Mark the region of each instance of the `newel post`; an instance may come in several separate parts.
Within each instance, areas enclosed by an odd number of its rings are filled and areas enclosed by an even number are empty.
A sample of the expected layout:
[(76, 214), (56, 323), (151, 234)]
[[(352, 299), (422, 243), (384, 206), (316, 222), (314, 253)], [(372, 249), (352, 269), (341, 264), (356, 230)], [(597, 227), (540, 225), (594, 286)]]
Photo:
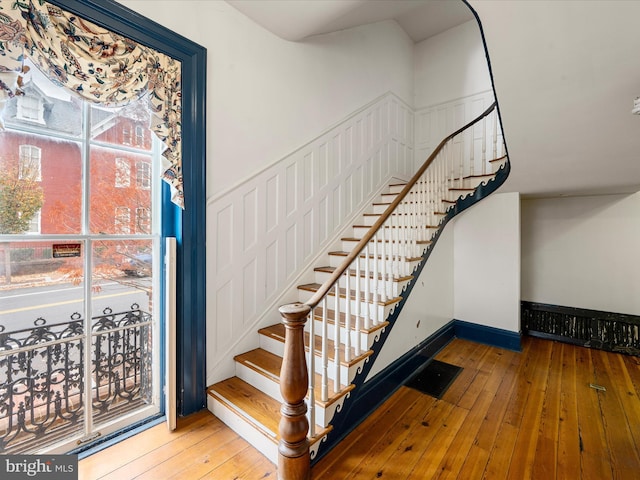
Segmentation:
[(285, 329), (285, 340), (283, 361), (280, 374), (280, 388), (284, 402), (281, 408), (281, 418), (279, 424), (279, 430), (280, 440), (278, 450), (278, 480), (305, 480), (310, 479), (310, 463), (309, 442), (307, 436), (310, 427), (306, 416), (307, 408), (304, 400), (308, 389), (308, 377), (304, 341), (304, 326), (311, 308), (303, 303), (295, 303), (279, 307)]

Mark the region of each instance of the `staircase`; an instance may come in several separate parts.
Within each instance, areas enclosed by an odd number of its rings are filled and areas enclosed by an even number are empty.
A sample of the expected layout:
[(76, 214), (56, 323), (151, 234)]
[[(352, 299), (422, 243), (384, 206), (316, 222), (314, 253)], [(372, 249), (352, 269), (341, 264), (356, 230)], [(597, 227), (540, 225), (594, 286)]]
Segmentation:
[[(287, 321), (259, 330), (260, 348), (235, 356), (236, 376), (213, 385), (208, 390), (208, 409), (278, 465), (289, 450), (299, 452), (289, 455), (297, 458), (308, 448), (310, 459), (314, 458), (324, 438), (328, 435), (346, 400), (357, 393), (353, 380), (363, 372), (366, 361), (382, 346), (381, 337), (390, 328), (389, 319), (415, 279), (413, 275), (426, 260), (447, 221), (497, 188), (508, 175), (509, 164), (502, 143), (498, 144), (498, 116), (495, 103), (475, 120), (443, 140), (436, 150), (408, 183), (392, 184), (352, 228), (352, 235), (341, 239), (339, 249), (328, 253), (325, 264), (315, 268), (315, 282), (298, 286), (298, 303), (280, 308)], [(299, 432), (308, 428), (308, 441)]]

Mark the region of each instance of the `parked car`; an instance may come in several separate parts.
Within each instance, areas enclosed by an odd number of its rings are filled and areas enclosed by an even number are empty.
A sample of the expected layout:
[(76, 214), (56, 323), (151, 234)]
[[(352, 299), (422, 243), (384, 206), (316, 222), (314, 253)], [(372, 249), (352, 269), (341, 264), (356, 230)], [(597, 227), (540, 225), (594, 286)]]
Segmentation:
[(139, 254), (126, 255), (119, 269), (128, 276), (137, 277), (145, 277), (151, 275), (152, 267), (152, 261), (153, 261), (151, 253), (137, 253)]

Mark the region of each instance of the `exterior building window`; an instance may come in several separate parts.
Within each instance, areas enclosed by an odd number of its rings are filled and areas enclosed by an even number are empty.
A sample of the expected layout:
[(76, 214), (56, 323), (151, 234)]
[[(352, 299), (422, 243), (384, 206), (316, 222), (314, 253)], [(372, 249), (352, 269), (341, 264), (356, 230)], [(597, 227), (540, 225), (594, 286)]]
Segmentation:
[(125, 188), (130, 186), (131, 168), (130, 162), (127, 159), (119, 157), (115, 159), (116, 164), (115, 179), (115, 186), (121, 188)]
[(30, 219), (28, 230), (24, 233), (31, 234), (39, 234), (41, 231), (41, 210), (38, 210), (34, 216)]
[(44, 123), (43, 110), (43, 104), (42, 99), (31, 96), (20, 96), (18, 98), (17, 119), (41, 123)]
[(144, 146), (144, 130), (142, 126), (138, 125), (135, 127), (136, 145), (140, 146)]
[(31, 145), (20, 145), (19, 156), (19, 179), (29, 179), (35, 181), (41, 181), (41, 149)]
[(116, 207), (115, 212), (115, 234), (130, 234), (130, 209), (127, 207)]
[(136, 164), (136, 187), (143, 189), (149, 189), (151, 186), (151, 163), (144, 161), (137, 161)]
[(151, 234), (151, 213), (149, 208), (139, 207), (136, 210), (136, 221), (135, 225), (136, 231), (135, 233), (144, 234)]
[(131, 145), (132, 141), (132, 134), (131, 129), (129, 125), (125, 125), (123, 126), (122, 135), (122, 143), (125, 145)]

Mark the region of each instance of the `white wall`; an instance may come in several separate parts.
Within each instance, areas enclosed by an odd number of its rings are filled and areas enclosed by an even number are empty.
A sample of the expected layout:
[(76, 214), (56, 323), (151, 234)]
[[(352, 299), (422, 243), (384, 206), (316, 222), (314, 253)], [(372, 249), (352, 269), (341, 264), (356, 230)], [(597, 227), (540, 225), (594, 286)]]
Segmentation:
[(450, 222), (441, 235), (407, 301), (404, 306), (401, 314), (380, 352), (366, 380), (374, 376), (405, 353), (415, 347), (453, 319), (453, 229)]
[(629, 314), (640, 315), (640, 192), (632, 195), (614, 195), (537, 199), (526, 199), (522, 201), (522, 299), (527, 301)]
[(561, 194), (630, 193), (640, 189), (640, 164), (637, 160), (640, 149), (640, 117), (631, 115), (633, 99), (640, 94), (639, 28), (640, 2), (620, 0), (561, 1), (553, 0), (469, 0), (482, 22), (491, 61), (494, 80), (513, 168), (503, 191), (517, 191), (524, 195), (557, 196)]
[(476, 21), (472, 20), (416, 44), (414, 50), (414, 82), (415, 86), (414, 101), (414, 107), (418, 109), (432, 106), (464, 97), (477, 94), (491, 89), (491, 82), (484, 50), (479, 29)]
[(390, 90), (411, 106), (413, 91), (413, 43), (395, 21), (383, 22), (316, 37), (298, 43), (282, 40), (256, 24), (224, 1), (155, 0), (120, 0), (124, 5), (208, 48), (207, 126), (208, 197), (217, 195), (308, 142), (357, 109)]
[(494, 193), (457, 217), (453, 220), (454, 236), (454, 315), (456, 319), (515, 332), (520, 331), (520, 209), (519, 194), (515, 193), (500, 194)]

